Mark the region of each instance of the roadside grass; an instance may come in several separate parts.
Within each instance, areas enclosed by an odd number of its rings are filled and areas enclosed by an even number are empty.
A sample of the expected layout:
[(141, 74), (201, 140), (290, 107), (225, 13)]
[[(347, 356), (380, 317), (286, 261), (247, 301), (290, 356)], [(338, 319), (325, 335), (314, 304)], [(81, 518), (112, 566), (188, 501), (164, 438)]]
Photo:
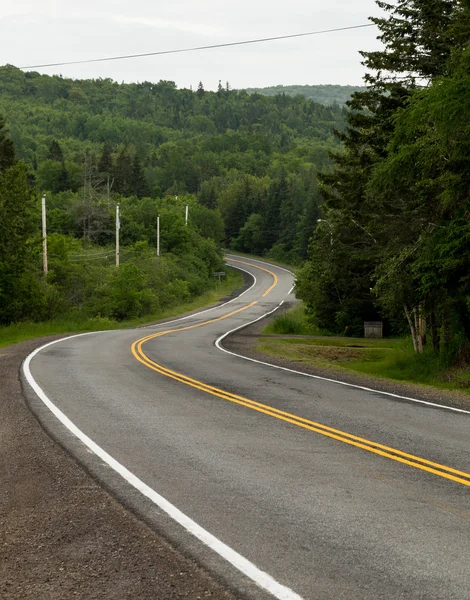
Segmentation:
[(432, 386), (444, 389), (470, 390), (470, 372), (465, 369), (444, 369), (439, 356), (427, 349), (422, 355), (417, 355), (413, 349), (411, 339), (387, 340), (366, 340), (359, 338), (319, 338), (311, 339), (287, 338), (258, 338), (257, 350), (267, 355), (288, 359), (301, 364), (329, 369), (338, 373), (350, 371), (379, 378)]
[[(300, 305), (279, 316), (263, 329), (262, 334), (283, 334), (283, 337), (260, 337), (257, 342), (257, 350), (269, 356), (285, 358), (301, 364), (328, 369), (337, 373), (354, 372), (379, 378), (432, 386), (444, 389), (470, 390), (470, 371), (465, 366), (447, 368), (439, 355), (426, 348), (424, 353), (419, 355), (414, 352), (410, 338), (394, 339), (373, 339), (323, 336), (306, 322), (304, 310)], [(312, 337), (291, 337), (295, 335)]]
[(228, 277), (215, 288), (189, 302), (162, 309), (154, 314), (143, 317), (125, 321), (116, 321), (106, 318), (98, 317), (90, 318), (77, 314), (67, 314), (49, 321), (35, 323), (29, 322), (17, 323), (4, 327), (0, 327), (0, 347), (2, 347), (36, 338), (57, 334), (76, 333), (129, 328), (141, 326), (206, 307), (219, 301), (236, 290), (243, 286), (244, 280), (243, 276), (238, 270), (227, 268)]
[(267, 334), (307, 335), (324, 335), (326, 334), (306, 320), (304, 305), (300, 304), (287, 311), (282, 313), (270, 322), (262, 331), (262, 333)]

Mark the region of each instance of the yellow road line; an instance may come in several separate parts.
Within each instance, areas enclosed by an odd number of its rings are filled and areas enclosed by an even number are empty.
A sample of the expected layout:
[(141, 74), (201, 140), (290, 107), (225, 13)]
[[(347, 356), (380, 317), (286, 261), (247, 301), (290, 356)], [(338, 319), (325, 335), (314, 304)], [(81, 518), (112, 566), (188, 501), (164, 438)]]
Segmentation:
[(271, 271), (262, 267), (243, 261), (233, 259), (229, 259), (231, 263), (232, 262), (233, 262), (250, 266), (254, 267), (258, 269), (266, 272), (272, 276), (273, 276), (274, 280), (273, 284), (262, 294), (262, 298), (263, 297), (267, 296), (272, 289), (277, 285), (278, 281), (277, 275)]
[[(150, 340), (167, 334), (199, 327), (225, 319), (249, 308), (258, 302), (255, 301), (220, 317), (193, 325), (168, 330), (143, 337), (132, 344), (131, 351), (136, 359), (149, 368), (159, 373), (204, 392), (243, 406), (294, 425), (390, 459), (470, 487), (470, 474), (402, 451), (307, 419), (232, 393), (209, 385), (167, 368), (151, 360), (143, 351), (142, 345)], [(266, 271), (275, 277), (275, 275), (266, 269), (244, 262), (244, 264)], [(274, 284), (267, 290), (269, 291), (277, 284), (277, 277)]]

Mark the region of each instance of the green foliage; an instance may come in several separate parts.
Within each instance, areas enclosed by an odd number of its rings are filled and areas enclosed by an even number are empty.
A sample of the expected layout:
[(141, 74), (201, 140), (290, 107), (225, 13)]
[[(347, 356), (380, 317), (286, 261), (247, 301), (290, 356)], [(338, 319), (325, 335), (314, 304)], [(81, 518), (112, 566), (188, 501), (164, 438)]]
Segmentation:
[[(344, 147), (333, 156), (335, 168), (321, 175), (321, 193), (325, 200), (319, 225), (310, 244), (309, 261), (299, 275), (298, 294), (306, 302), (311, 319), (340, 333), (347, 324), (349, 331), (361, 330), (361, 321), (386, 318), (400, 334), (407, 323), (418, 353), (429, 340), (434, 350), (446, 364), (453, 359), (470, 334), (468, 271), (468, 162), (470, 152), (467, 123), (462, 117), (468, 110), (468, 41), (470, 37), (470, 22), (468, 4), (459, 0), (400, 0), (394, 4), (378, 1), (386, 16), (372, 19), (378, 26), (384, 46), (382, 50), (362, 53), (368, 72), (365, 79), (369, 87), (354, 95), (348, 105), (352, 110), (347, 116), (347, 131), (338, 135)], [(426, 88), (419, 87), (423, 81), (429, 82)]]
[(13, 142), (8, 135), (6, 127), (5, 119), (0, 114), (0, 172), (1, 172), (14, 165), (15, 161), (15, 153), (14, 149)]
[(0, 347), (39, 337), (57, 334), (115, 329), (146, 324), (162, 319), (171, 317), (205, 307), (223, 298), (228, 294), (239, 288), (243, 285), (243, 278), (239, 272), (226, 267), (227, 273), (227, 278), (215, 288), (206, 292), (197, 298), (181, 304), (174, 304), (166, 308), (159, 308), (153, 315), (149, 315), (128, 321), (113, 321), (106, 317), (88, 317), (84, 314), (75, 312), (67, 313), (49, 320), (37, 323), (27, 322), (16, 323), (5, 327), (0, 327)]
[[(7, 65), (0, 69), (0, 112), (8, 114), (18, 155), (29, 167), (41, 192), (75, 192), (74, 213), (76, 229), (93, 242), (109, 244), (111, 226), (107, 208), (121, 197), (154, 198), (194, 196), (199, 204), (211, 209), (219, 208), (225, 222), (224, 235), (220, 235), (220, 225), (215, 223), (214, 237), (230, 246), (252, 213), (261, 215), (263, 222), (262, 238), (256, 245), (257, 249), (296, 262), (305, 257), (308, 241), (313, 232), (320, 200), (315, 175), (329, 164), (328, 152), (337, 145), (332, 132), (344, 126), (345, 110), (338, 106), (325, 106), (302, 97), (277, 96), (270, 97), (222, 87), (215, 93), (205, 91), (201, 83), (196, 93), (186, 89), (178, 90), (172, 82), (132, 84), (118, 84), (110, 80), (73, 80), (21, 71)], [(138, 224), (128, 242), (136, 241), (144, 224)], [(206, 235), (209, 224), (200, 211), (197, 215)], [(63, 233), (72, 232), (68, 223)]]
[(301, 304), (282, 313), (274, 318), (263, 330), (263, 334), (301, 335), (324, 335), (324, 333), (312, 324), (308, 319), (304, 306)]
[(126, 263), (109, 275), (97, 291), (92, 308), (92, 314), (98, 314), (119, 321), (126, 319), (130, 319), (152, 313), (156, 309), (157, 301), (155, 296), (147, 286), (147, 275), (133, 263)]
[(263, 218), (260, 214), (252, 213), (248, 217), (242, 228), (240, 229), (239, 234), (233, 241), (233, 248), (236, 250), (253, 254), (258, 255), (262, 254), (265, 246), (264, 239), (264, 225)]
[(44, 292), (35, 275), (35, 269), (38, 265), (37, 256), (38, 245), (34, 239), (34, 234), (36, 230), (34, 219), (37, 214), (37, 198), (28, 184), (27, 170), (23, 164), (19, 163), (0, 172), (0, 323), (4, 324), (24, 318), (30, 314), (41, 317), (44, 311)]
[(336, 105), (344, 106), (354, 93), (365, 89), (364, 87), (343, 85), (295, 85), (291, 86), (279, 85), (261, 88), (245, 88), (249, 94), (255, 93), (270, 96), (295, 96), (300, 95), (319, 103), (326, 105)]

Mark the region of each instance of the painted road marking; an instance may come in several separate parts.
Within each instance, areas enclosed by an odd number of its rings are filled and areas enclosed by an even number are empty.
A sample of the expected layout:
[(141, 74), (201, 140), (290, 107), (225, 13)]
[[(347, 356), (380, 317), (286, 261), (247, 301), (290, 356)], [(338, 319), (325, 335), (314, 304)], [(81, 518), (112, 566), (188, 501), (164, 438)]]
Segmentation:
[(233, 267), (236, 269), (244, 272), (250, 275), (253, 279), (253, 283), (245, 290), (242, 293), (228, 301), (197, 312), (191, 313), (183, 317), (181, 317), (167, 321), (159, 322), (152, 325), (146, 325), (136, 328), (139, 329), (147, 329), (159, 327), (177, 322), (180, 322), (205, 313), (214, 311), (215, 309), (219, 309), (235, 301), (237, 301), (248, 292), (256, 285), (257, 281), (256, 276), (247, 270), (240, 267)]
[(228, 259), (232, 262), (242, 264), (253, 267), (266, 272), (272, 276), (273, 278), (273, 283), (262, 295), (262, 297), (266, 297), (272, 289), (276, 286), (278, 282), (278, 278), (276, 274), (275, 273), (257, 265), (254, 265), (250, 263), (244, 261), (232, 259)]
[[(470, 415), (470, 411), (454, 407), (418, 399), (354, 384), (335, 379), (315, 375), (284, 367), (242, 355), (228, 350), (221, 345), (222, 341), (231, 334), (249, 326), (270, 315), (280, 308), (283, 303), (282, 301), (277, 307), (252, 321), (241, 325), (223, 334), (217, 339), (215, 344), (217, 348), (223, 352), (242, 359), (259, 364), (311, 378), (329, 382), (344, 386), (390, 397), (444, 410)], [(267, 262), (255, 259), (249, 259), (269, 266), (274, 266)], [(294, 276), (293, 272), (285, 268), (275, 265), (279, 269), (285, 271)], [(295, 290), (295, 284), (288, 292), (288, 296)]]
[(26, 359), (23, 366), (23, 371), (26, 379), (38, 397), (60, 422), (94, 454), (111, 468), (133, 487), (157, 506), (188, 532), (194, 536), (261, 588), (268, 592), (278, 600), (303, 600), (303, 598), (288, 587), (283, 585), (243, 556), (234, 550), (198, 524), (157, 492), (151, 488), (97, 444), (82, 431), (50, 400), (32, 376), (30, 368), (31, 360), (42, 350), (55, 344), (78, 337), (100, 333), (110, 333), (105, 331), (74, 335), (50, 342), (33, 351)]
[[(395, 461), (453, 481), (470, 487), (470, 474), (402, 451), (310, 420), (298, 416), (232, 393), (204, 383), (167, 368), (151, 360), (143, 351), (142, 346), (149, 341), (168, 334), (204, 326), (225, 319), (254, 305), (256, 301), (237, 310), (217, 318), (186, 327), (166, 330), (155, 334), (148, 335), (135, 341), (130, 348), (136, 359), (149, 368), (161, 374), (202, 391), (294, 425), (342, 442)], [(270, 271), (246, 262), (244, 264), (266, 271), (273, 275)], [(277, 278), (267, 291), (271, 291), (277, 283)]]
[[(31, 374), (30, 365), (33, 358), (41, 351), (55, 344), (77, 337), (111, 333), (107, 331), (101, 331), (74, 335), (50, 342), (38, 348), (27, 357), (23, 365), (23, 372), (26, 380), (38, 397), (44, 404), (68, 430), (90, 449), (89, 450), (109, 466), (132, 486), (165, 512), (187, 531), (192, 534), (259, 586), (269, 592), (279, 600), (303, 600), (300, 596), (290, 589), (278, 582), (196, 523), (117, 461), (76, 426), (47, 396), (37, 383)], [(219, 349), (225, 352), (244, 359), (303, 375), (373, 392), (435, 406), (440, 408), (467, 412), (410, 398), (404, 397), (334, 380), (311, 375), (270, 364), (233, 353), (221, 347), (220, 343), (226, 335), (263, 318), (277, 310), (283, 303), (282, 301), (278, 306), (249, 323), (236, 328), (219, 337), (216, 344)], [(193, 317), (213, 309), (207, 309), (189, 316)], [(263, 264), (270, 265), (262, 261), (255, 261)]]

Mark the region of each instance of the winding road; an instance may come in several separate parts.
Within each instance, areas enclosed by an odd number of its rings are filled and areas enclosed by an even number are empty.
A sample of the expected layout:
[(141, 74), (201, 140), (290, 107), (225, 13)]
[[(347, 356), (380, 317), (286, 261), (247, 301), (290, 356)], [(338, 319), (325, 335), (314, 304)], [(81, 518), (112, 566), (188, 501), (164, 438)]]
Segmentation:
[(470, 413), (436, 407), (263, 364), (225, 351), (222, 338), (226, 333), (262, 317), (292, 297), (293, 275), (277, 266), (229, 255), (226, 262), (253, 275), (253, 286), (231, 302), (185, 318), (146, 328), (79, 335), (53, 342), (32, 353), (23, 366), (30, 405), (46, 428), (122, 501), (242, 596), (253, 599), (314, 600), (366, 599), (470, 599)]

